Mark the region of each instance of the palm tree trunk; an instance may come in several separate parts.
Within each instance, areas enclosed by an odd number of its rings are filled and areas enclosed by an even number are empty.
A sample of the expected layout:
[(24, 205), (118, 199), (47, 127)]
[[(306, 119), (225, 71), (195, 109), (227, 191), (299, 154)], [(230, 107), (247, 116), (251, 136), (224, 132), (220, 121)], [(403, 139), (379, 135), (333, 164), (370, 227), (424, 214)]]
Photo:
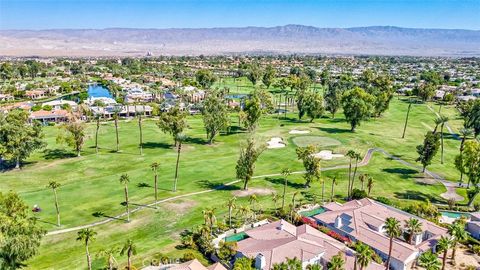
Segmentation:
[(127, 220), (128, 222), (130, 221), (129, 204), (128, 191), (128, 187), (126, 184), (124, 189), (125, 197), (126, 208), (127, 216)]
[(130, 270), (131, 270), (131, 259), (132, 253), (130, 249), (129, 249), (128, 253), (127, 264), (127, 269)]
[(232, 228), (232, 224), (231, 226), (232, 222), (231, 220), (232, 214), (232, 207), (229, 207), (229, 228)]
[(441, 135), (440, 133), (441, 137), (441, 164), (445, 163), (444, 162), (444, 136), (443, 131), (444, 125), (442, 122), (441, 129)]
[(442, 270), (445, 270), (447, 255), (448, 249), (445, 249), (442, 260)]
[(452, 264), (455, 265), (456, 249), (457, 244), (456, 242), (456, 240), (452, 246), (452, 253), (451, 257), (452, 261)]
[(334, 190), (335, 180), (332, 180), (331, 194), (330, 201), (333, 202), (334, 194)]
[(354, 183), (358, 167), (358, 159), (356, 159), (356, 161), (353, 175), (351, 183), (350, 192), (351, 196), (353, 191), (354, 185)]
[(285, 93), (285, 97), (284, 110), (284, 119), (288, 118), (287, 117), (287, 93)]
[(140, 155), (143, 155), (143, 140), (142, 123), (142, 119), (140, 114), (139, 116), (139, 137), (140, 137), (139, 139)]
[(100, 124), (100, 119), (98, 116), (97, 121), (95, 136), (95, 146), (96, 152), (98, 155), (98, 135)]
[(286, 190), (288, 183), (287, 177), (285, 177), (285, 181), (283, 190), (282, 205), (282, 210), (284, 210), (285, 202)]
[(181, 150), (181, 142), (179, 142), (178, 145), (177, 152), (177, 156), (176, 165), (175, 174), (174, 187), (173, 191), (176, 192), (177, 188), (178, 175), (179, 161)]
[(350, 193), (351, 179), (351, 175), (352, 163), (352, 159), (350, 159), (348, 174), (348, 182), (347, 193), (349, 199), (350, 197)]
[(16, 164), (15, 169), (20, 169), (20, 159), (17, 155), (16, 160)]
[(402, 136), (402, 140), (405, 136), (406, 130), (408, 122), (410, 110), (411, 109), (411, 105), (412, 105), (410, 101), (407, 111), (407, 115), (405, 121), (403, 132)]
[(158, 199), (158, 175), (156, 171), (155, 170), (154, 181), (154, 187), (155, 191), (154, 189), (155, 199), (155, 203), (157, 203)]
[(57, 215), (57, 226), (60, 227), (60, 215), (59, 206), (58, 202), (57, 193), (55, 189), (53, 189), (55, 202), (55, 206)]
[(386, 268), (384, 269), (388, 270), (390, 267), (391, 254), (393, 246), (393, 237), (390, 237), (389, 251), (387, 260), (386, 264)]
[(86, 249), (86, 253), (87, 261), (88, 270), (91, 270), (92, 269), (91, 262), (91, 258), (89, 253), (88, 244), (87, 242), (85, 245)]
[(116, 116), (114, 122), (115, 126), (116, 138), (116, 151), (119, 152), (119, 141), (118, 126), (118, 116)]
[(323, 180), (322, 183), (322, 206), (324, 204), (324, 200), (325, 188), (325, 180)]

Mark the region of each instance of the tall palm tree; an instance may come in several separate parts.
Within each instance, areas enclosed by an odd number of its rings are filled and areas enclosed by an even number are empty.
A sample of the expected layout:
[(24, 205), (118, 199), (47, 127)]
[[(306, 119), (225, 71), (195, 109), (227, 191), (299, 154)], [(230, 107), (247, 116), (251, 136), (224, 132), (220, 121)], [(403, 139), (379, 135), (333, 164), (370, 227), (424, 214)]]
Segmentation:
[(124, 256), (122, 255), (126, 254), (127, 256), (127, 270), (132, 270), (132, 266), (131, 259), (134, 254), (135, 256), (137, 252), (136, 250), (136, 246), (132, 240), (130, 239), (128, 239), (125, 243), (120, 252), (120, 255)]
[(362, 174), (359, 176), (359, 180), (361, 183), (361, 190), (364, 190), (364, 186), (366, 181), (368, 178), (368, 174)]
[(346, 154), (347, 157), (349, 157), (349, 161), (348, 178), (347, 196), (349, 199), (350, 197), (350, 192), (351, 180), (352, 162), (355, 157), (355, 153), (356, 154), (354, 150), (349, 150)]
[(422, 253), (419, 258), (419, 265), (426, 269), (427, 270), (439, 270), (441, 265), (440, 261), (438, 259), (437, 255), (433, 253), (429, 250), (429, 251)]
[(290, 169), (289, 168), (285, 168), (282, 170), (282, 174), (284, 178), (284, 185), (282, 199), (282, 210), (284, 210), (286, 194), (287, 184), (288, 186), (288, 179), (287, 181), (288, 176), (292, 173)]
[(444, 162), (444, 134), (443, 132), (444, 126), (449, 120), (449, 118), (445, 116), (442, 116), (440, 117), (441, 121), (441, 129), (440, 133), (441, 137), (441, 164), (445, 163)]
[(279, 199), (280, 196), (275, 192), (274, 194), (273, 192), (272, 198), (273, 204), (274, 202), (274, 208), (276, 214), (278, 210), (277, 207), (277, 203)]
[(176, 137), (177, 147), (177, 155), (176, 164), (175, 175), (173, 192), (175, 192), (177, 191), (178, 175), (179, 163), (182, 144), (186, 137), (182, 134), (178, 134)]
[(352, 195), (355, 180), (358, 167), (358, 163), (361, 158), (361, 156), (360, 154), (355, 152), (354, 156), (355, 160), (355, 166), (352, 178), (350, 190), (350, 195)]
[(95, 236), (97, 233), (91, 229), (89, 228), (85, 228), (87, 229), (81, 229), (81, 230), (77, 232), (77, 241), (83, 241), (85, 245), (87, 261), (87, 265), (89, 270), (93, 269), (92, 268), (91, 263), (91, 257), (89, 251), (89, 242), (91, 242), (95, 240)]
[(374, 181), (373, 177), (369, 176), (367, 180), (367, 196), (370, 196), (371, 191), (374, 186)]
[(255, 194), (251, 194), (253, 195), (250, 195), (248, 200), (253, 214), (254, 220), (256, 220), (256, 205), (258, 202), (258, 198)]
[(367, 267), (371, 262), (373, 258), (374, 254), (374, 251), (367, 245), (360, 242), (357, 242), (356, 246), (355, 247), (356, 254), (355, 255), (355, 267), (357, 264), (360, 265), (360, 270), (362, 270)]
[(229, 228), (232, 228), (232, 212), (236, 207), (236, 200), (237, 198), (235, 196), (231, 198), (227, 201), (228, 212)]
[(296, 191), (293, 193), (292, 200), (292, 209), (295, 209), (296, 207), (296, 197), (299, 193), (300, 192)]
[(331, 257), (330, 261), (327, 265), (327, 270), (344, 270), (345, 268), (345, 261), (341, 252), (338, 253), (338, 254)]
[(249, 218), (249, 216), (251, 212), (250, 208), (247, 206), (243, 206), (243, 205), (238, 208), (237, 213), (241, 215), (242, 217), (243, 215), (244, 223), (246, 223)]
[(439, 252), (443, 252), (442, 263), (442, 270), (444, 270), (445, 269), (447, 256), (448, 251), (452, 244), (452, 241), (446, 236), (442, 236), (439, 240), (437, 244), (437, 249)]
[(452, 251), (451, 260), (452, 258), (453, 265), (455, 265), (455, 261), (457, 244), (462, 241), (464, 241), (468, 239), (468, 234), (465, 230), (465, 224), (462, 222), (454, 222), (448, 229), (449, 233), (452, 237), (452, 244), (451, 242)]
[(153, 162), (150, 166), (154, 173), (154, 190), (155, 204), (157, 203), (158, 199), (158, 170), (160, 166), (161, 165), (157, 162)]
[(408, 122), (410, 112), (412, 104), (411, 100), (409, 103), (409, 105), (407, 111), (407, 113), (404, 126), (402, 137), (402, 140), (405, 136), (406, 130)]
[(57, 190), (61, 185), (61, 184), (55, 181), (50, 181), (48, 187), (51, 188), (54, 194), (54, 201), (56, 210), (57, 218), (57, 226), (59, 227), (61, 226), (60, 219), (60, 213), (58, 199), (57, 194)]
[(435, 129), (434, 127), (433, 133), (436, 133), (438, 128), (438, 126), (440, 126), (441, 125), (443, 121), (441, 117), (439, 117), (434, 120), (435, 124)]
[(412, 239), (413, 241), (414, 236), (422, 232), (422, 224), (418, 219), (414, 218), (410, 218), (410, 219), (405, 221), (405, 227), (408, 233), (409, 233), (408, 238), (408, 243), (412, 244)]
[(127, 222), (131, 221), (130, 220), (129, 203), (128, 188), (128, 184), (130, 181), (128, 174), (122, 174), (119, 180), (120, 183), (124, 185), (125, 204), (126, 208), (127, 218)]
[(396, 218), (391, 217), (387, 218), (385, 224), (385, 228), (386, 232), (390, 239), (388, 257), (386, 264), (386, 268), (384, 269), (389, 270), (390, 266), (391, 255), (393, 247), (393, 239), (398, 237), (402, 234), (401, 233), (400, 223)]
[[(464, 147), (465, 142), (468, 138), (474, 134), (473, 130), (471, 129), (465, 128), (461, 128), (459, 132), (461, 136), (460, 153), (460, 158), (462, 158)], [(459, 183), (463, 183), (464, 170), (459, 170), (460, 172), (460, 178)]]
[(298, 259), (296, 257), (292, 259), (288, 258), (286, 263), (288, 267), (288, 269), (295, 270), (302, 269), (302, 262)]
[(208, 226), (211, 232), (213, 232), (213, 227), (214, 227), (216, 223), (215, 208), (206, 208), (206, 209), (202, 211), (202, 212), (204, 219), (204, 225)]
[(120, 109), (116, 106), (113, 111), (114, 124), (115, 128), (116, 140), (116, 152), (118, 152), (120, 151), (119, 146), (119, 140), (118, 125), (119, 113), (121, 109), (121, 106)]
[[(138, 117), (139, 135), (139, 141), (140, 155), (143, 155), (143, 140), (142, 123), (142, 113), (137, 113)], [(136, 104), (135, 106), (135, 111), (136, 109)]]
[(333, 197), (334, 199), (334, 186), (337, 185), (337, 178), (335, 175), (332, 179), (331, 194), (330, 201), (332, 202), (334, 201)]
[(107, 249), (103, 249), (98, 252), (97, 255), (98, 258), (104, 258), (106, 262), (106, 267), (108, 270), (112, 270), (116, 268), (116, 265), (118, 265), (118, 263), (115, 258), (115, 255), (119, 252), (118, 248), (114, 247), (113, 248)]
[(98, 115), (95, 115), (96, 120), (96, 124), (95, 139), (95, 148), (97, 155), (99, 151), (98, 142), (98, 135), (100, 127), (100, 121), (101, 117), (100, 114), (96, 114)]

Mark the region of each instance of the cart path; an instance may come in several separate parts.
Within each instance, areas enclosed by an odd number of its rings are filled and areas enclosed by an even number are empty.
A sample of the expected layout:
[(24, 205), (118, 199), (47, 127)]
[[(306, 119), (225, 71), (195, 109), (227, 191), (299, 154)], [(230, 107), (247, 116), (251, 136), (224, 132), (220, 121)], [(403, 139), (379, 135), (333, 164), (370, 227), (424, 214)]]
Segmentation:
[[(235, 180), (214, 188), (196, 192), (188, 193), (167, 198), (142, 206), (132, 209), (129, 213), (134, 213), (145, 208), (154, 208), (159, 204), (187, 197), (190, 197), (223, 189), (237, 183), (242, 181), (240, 180)], [(362, 160), (358, 163), (358, 167), (367, 166), (372, 157), (374, 152), (379, 152), (391, 159), (397, 161), (406, 166), (413, 168), (421, 173), (422, 167), (415, 165), (387, 152), (380, 148), (369, 148)], [(453, 199), (459, 201), (463, 200), (464, 198), (456, 193), (457, 184), (446, 180), (441, 176), (428, 170), (425, 170), (425, 174), (432, 178), (436, 181), (444, 185), (447, 190), (448, 191), (440, 195), (446, 199)], [(124, 218), (127, 214), (123, 213), (100, 221), (79, 226), (63, 229), (48, 232), (47, 235), (56, 235), (76, 231), (101, 225)], [(342, 169), (348, 169), (349, 165), (340, 165), (331, 167), (327, 167), (320, 169), (324, 171)], [(278, 176), (282, 176), (281, 172), (273, 174), (262, 175), (251, 177), (254, 179)], [(302, 174), (306, 171), (295, 171), (291, 174)]]

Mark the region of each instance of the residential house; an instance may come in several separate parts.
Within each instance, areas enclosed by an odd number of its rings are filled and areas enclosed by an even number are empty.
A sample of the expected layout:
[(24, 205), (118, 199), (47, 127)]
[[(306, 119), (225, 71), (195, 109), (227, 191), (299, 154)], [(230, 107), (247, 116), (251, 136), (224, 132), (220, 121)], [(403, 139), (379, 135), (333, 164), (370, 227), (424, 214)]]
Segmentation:
[(196, 259), (180, 264), (174, 265), (150, 266), (143, 268), (141, 269), (143, 270), (195, 270), (227, 270), (224, 266), (219, 263), (216, 263), (211, 265), (207, 267), (204, 266)]
[(471, 214), (471, 219), (467, 224), (467, 230), (471, 235), (473, 237), (480, 240), (480, 212), (476, 212)]
[(44, 98), (46, 97), (45, 92), (46, 91), (40, 90), (29, 90), (25, 91), (25, 96), (31, 99), (39, 99)]
[(54, 101), (45, 102), (41, 105), (46, 106), (50, 106), (55, 110), (64, 109), (67, 107), (73, 108), (71, 109), (75, 111), (78, 105), (76, 102), (67, 100), (52, 100)]
[(39, 121), (45, 124), (53, 122), (54, 123), (64, 122), (68, 120), (70, 116), (70, 114), (68, 111), (61, 109), (57, 110), (53, 110), (49, 111), (43, 110), (35, 111), (31, 112), (29, 119)]
[(0, 102), (10, 101), (14, 100), (14, 97), (12, 95), (8, 94), (1, 94), (0, 92)]

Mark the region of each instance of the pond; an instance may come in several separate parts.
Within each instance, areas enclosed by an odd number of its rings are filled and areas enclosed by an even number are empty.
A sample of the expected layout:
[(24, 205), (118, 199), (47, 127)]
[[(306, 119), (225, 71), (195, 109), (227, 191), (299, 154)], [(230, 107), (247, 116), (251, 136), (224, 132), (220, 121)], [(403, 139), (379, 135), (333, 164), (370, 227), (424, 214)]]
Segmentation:
[(95, 84), (91, 84), (93, 85), (89, 85), (87, 92), (88, 93), (88, 97), (103, 97), (112, 98), (112, 96), (107, 88), (101, 85)]
[(227, 237), (225, 238), (225, 242), (237, 242), (245, 239), (249, 237), (248, 236), (245, 232), (241, 232)]
[(300, 212), (301, 215), (307, 217), (311, 217), (325, 212), (326, 210), (322, 207), (318, 207), (320, 208), (316, 208), (311, 210)]
[(440, 211), (441, 215), (449, 218), (456, 219), (461, 218), (459, 217), (465, 216), (466, 218), (470, 218), (470, 214), (468, 213), (457, 212), (449, 211)]

